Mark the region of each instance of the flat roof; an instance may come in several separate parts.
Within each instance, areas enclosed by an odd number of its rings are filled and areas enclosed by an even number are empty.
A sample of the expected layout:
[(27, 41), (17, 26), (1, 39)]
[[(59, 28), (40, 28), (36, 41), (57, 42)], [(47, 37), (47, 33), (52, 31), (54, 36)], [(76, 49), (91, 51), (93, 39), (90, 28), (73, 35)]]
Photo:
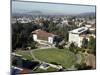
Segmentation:
[(80, 34), (88, 30), (88, 28), (86, 27), (81, 27), (70, 31), (69, 32), (77, 34)]

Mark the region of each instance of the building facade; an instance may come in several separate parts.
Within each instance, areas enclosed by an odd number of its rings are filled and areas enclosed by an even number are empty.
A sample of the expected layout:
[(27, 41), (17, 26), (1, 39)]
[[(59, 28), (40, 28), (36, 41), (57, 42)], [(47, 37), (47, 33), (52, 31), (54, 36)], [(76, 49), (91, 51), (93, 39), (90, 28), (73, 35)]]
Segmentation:
[(72, 42), (76, 44), (74, 45), (78, 45), (76, 46), (81, 47), (83, 38), (80, 36), (87, 34), (85, 33), (89, 30), (88, 29), (87, 27), (83, 27), (79, 28), (69, 31), (69, 42), (72, 43)]

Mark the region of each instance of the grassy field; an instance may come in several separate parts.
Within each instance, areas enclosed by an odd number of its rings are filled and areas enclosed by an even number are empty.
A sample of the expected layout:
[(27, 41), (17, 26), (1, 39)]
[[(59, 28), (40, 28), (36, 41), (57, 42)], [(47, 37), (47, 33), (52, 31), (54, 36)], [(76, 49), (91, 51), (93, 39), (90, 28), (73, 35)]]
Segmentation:
[(53, 63), (51, 62), (59, 64), (66, 68), (68, 68), (72, 66), (76, 61), (76, 58), (74, 54), (66, 49), (59, 49), (53, 48), (55, 49), (47, 49), (37, 50), (33, 52), (33, 55), (38, 59), (42, 61), (48, 62), (49, 63)]
[[(68, 68), (72, 66), (72, 65), (76, 63), (76, 56), (71, 52), (67, 49), (63, 49), (53, 48), (49, 48), (51, 49), (46, 49), (36, 50), (32, 51), (34, 56), (36, 56), (34, 57), (40, 60), (45, 62), (59, 64), (66, 68)], [(33, 60), (33, 59), (29, 51), (24, 51), (20, 50), (16, 52), (16, 53), (21, 55), (25, 58), (29, 60)]]
[(19, 50), (15, 53), (22, 55), (22, 57), (26, 58), (28, 60), (33, 60), (32, 56), (31, 56), (29, 51), (25, 51)]

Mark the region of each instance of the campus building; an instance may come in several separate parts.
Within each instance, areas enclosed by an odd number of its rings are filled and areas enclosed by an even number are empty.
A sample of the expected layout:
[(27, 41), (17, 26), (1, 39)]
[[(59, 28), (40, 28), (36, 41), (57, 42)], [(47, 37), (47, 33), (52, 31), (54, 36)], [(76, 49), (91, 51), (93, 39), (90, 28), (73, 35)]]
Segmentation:
[(33, 36), (33, 40), (36, 41), (41, 44), (43, 43), (47, 43), (52, 44), (54, 43), (54, 39), (55, 35), (51, 33), (49, 33), (40, 29), (36, 30), (32, 32)]
[[(70, 43), (74, 42), (78, 47), (81, 47), (83, 38), (87, 36), (87, 34), (86, 34), (88, 30), (88, 28), (86, 27), (82, 27), (80, 28), (79, 28), (69, 31), (69, 41)], [(84, 36), (83, 37), (83, 35), (84, 35)]]

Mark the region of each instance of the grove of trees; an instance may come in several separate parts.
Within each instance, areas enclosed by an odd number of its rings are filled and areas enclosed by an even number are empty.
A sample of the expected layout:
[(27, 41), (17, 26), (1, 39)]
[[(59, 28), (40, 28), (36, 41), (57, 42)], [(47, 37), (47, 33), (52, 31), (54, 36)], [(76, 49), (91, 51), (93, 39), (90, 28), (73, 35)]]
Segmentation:
[(26, 23), (24, 24), (16, 22), (17, 23), (12, 24), (12, 50), (15, 50), (17, 48), (26, 48), (28, 46), (33, 46), (31, 47), (35, 48), (35, 44), (33, 43), (35, 43), (33, 39), (32, 38), (31, 32), (34, 30), (38, 29), (39, 27), (31, 23)]
[(91, 37), (90, 35), (89, 40), (85, 38), (83, 38), (82, 44), (82, 48), (89, 49), (89, 52), (94, 54), (95, 56), (96, 52), (96, 37), (95, 39), (92, 35)]

